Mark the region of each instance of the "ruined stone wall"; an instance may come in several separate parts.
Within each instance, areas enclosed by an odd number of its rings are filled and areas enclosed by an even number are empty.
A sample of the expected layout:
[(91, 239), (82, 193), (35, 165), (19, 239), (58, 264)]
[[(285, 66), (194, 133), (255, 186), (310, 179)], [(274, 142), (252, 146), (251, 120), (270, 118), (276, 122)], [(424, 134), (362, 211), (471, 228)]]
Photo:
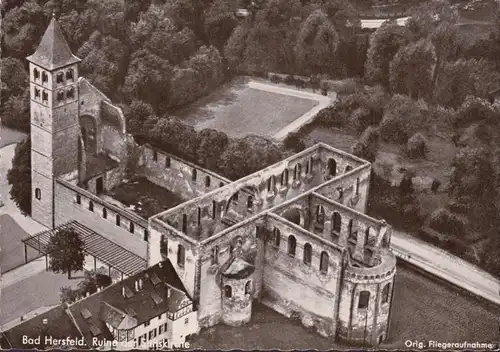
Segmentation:
[[(118, 243), (123, 243), (123, 236), (134, 236), (144, 240), (147, 229), (147, 221), (141, 218), (137, 215), (126, 211), (115, 206), (82, 189), (59, 180), (55, 181), (55, 196), (54, 200), (55, 218), (55, 226), (65, 223), (72, 220), (75, 220), (110, 239), (119, 238)], [(93, 201), (93, 211), (89, 210), (89, 202)], [(106, 218), (103, 217), (103, 208), (106, 208), (107, 214)], [(130, 223), (134, 224), (134, 232), (131, 233)], [(119, 215), (120, 222), (117, 226), (116, 215)], [(77, 195), (80, 195), (80, 204), (78, 204)], [(146, 253), (135, 253), (143, 257)]]
[[(267, 228), (274, 233), (275, 228), (279, 230), (281, 239), (278, 247), (272, 238), (266, 244), (266, 248), (262, 302), (277, 311), (293, 319), (300, 319), (305, 326), (314, 327), (322, 336), (333, 336), (336, 329), (336, 310), (339, 294), (341, 274), (342, 250), (327, 242), (305, 231), (299, 226), (286, 221), (268, 216), (267, 221)], [(326, 272), (320, 272), (320, 259), (323, 251), (328, 254), (328, 268)], [(304, 262), (304, 248), (307, 242), (312, 248), (312, 256), (310, 265)], [(296, 242), (296, 248), (295, 255), (289, 254), (289, 235), (294, 235)]]
[[(393, 288), (396, 269), (396, 261), (393, 255), (387, 252), (383, 262), (379, 267), (369, 268), (358, 268), (350, 266), (345, 271), (340, 300), (337, 334), (339, 338), (352, 342), (370, 344), (375, 345), (383, 341), (387, 336), (389, 326), (389, 316), (392, 303)], [(366, 305), (362, 305), (360, 298), (362, 292), (370, 294)], [(387, 295), (384, 300), (384, 289), (387, 284)]]
[(145, 146), (143, 149), (143, 171), (148, 180), (181, 196), (183, 199), (188, 200), (207, 193), (229, 183), (228, 180), (214, 173), (200, 167), (151, 147)]
[[(245, 292), (247, 283), (250, 283), (250, 287), (252, 286), (253, 278), (253, 274), (245, 278), (228, 278), (222, 275), (222, 321), (226, 324), (232, 326), (240, 326), (250, 322), (252, 315), (252, 296), (251, 292), (247, 293)], [(224, 290), (225, 285), (231, 287), (231, 297), (226, 297)]]
[(116, 159), (121, 161), (126, 159), (127, 153), (127, 144), (126, 136), (119, 131), (117, 127), (108, 123), (104, 123), (101, 127), (102, 137), (102, 141), (103, 151), (111, 156)]
[(101, 102), (104, 100), (108, 100), (108, 98), (88, 81), (84, 78), (80, 77), (78, 81), (79, 95), (79, 117), (87, 116), (91, 117), (95, 121), (94, 124), (96, 135), (96, 153), (99, 153), (103, 151), (103, 146), (104, 140), (102, 131)]
[(117, 186), (121, 184), (123, 179), (123, 171), (121, 167), (119, 167), (108, 171), (104, 173), (91, 178), (86, 181), (87, 185), (86, 190), (92, 194), (96, 194), (96, 187), (97, 179), (101, 177), (103, 178), (103, 185), (105, 190), (110, 190)]

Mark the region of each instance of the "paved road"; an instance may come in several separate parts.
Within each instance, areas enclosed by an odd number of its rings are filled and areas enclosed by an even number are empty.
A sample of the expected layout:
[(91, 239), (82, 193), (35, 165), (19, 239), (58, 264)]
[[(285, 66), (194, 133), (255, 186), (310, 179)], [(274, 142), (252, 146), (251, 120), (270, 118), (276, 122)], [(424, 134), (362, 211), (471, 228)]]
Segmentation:
[(391, 241), (391, 246), (395, 254), (402, 259), (423, 269), (430, 273), (448, 281), (468, 291), (489, 301), (500, 305), (500, 280), (487, 273), (481, 269), (441, 249), (426, 243), (407, 234), (394, 229)]

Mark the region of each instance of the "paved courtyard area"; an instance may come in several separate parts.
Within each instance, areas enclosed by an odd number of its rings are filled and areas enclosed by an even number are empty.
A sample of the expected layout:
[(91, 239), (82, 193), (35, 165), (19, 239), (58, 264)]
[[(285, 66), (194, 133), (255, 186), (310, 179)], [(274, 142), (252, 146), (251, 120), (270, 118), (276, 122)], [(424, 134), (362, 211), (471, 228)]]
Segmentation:
[(210, 128), (225, 132), (231, 137), (242, 137), (252, 134), (268, 137), (273, 137), (286, 127), (316, 107), (326, 106), (330, 99), (320, 95), (282, 87), (276, 85), (257, 82), (244, 78), (240, 78), (225, 86), (206, 97), (202, 98), (177, 114), (182, 119), (199, 130), (206, 128)]

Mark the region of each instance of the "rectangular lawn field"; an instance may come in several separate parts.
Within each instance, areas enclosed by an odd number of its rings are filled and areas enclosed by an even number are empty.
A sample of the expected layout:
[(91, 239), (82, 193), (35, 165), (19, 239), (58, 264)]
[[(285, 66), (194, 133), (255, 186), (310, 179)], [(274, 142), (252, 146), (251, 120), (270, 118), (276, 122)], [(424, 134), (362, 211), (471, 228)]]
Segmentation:
[(268, 137), (272, 137), (283, 128), (316, 106), (318, 101), (275, 92), (267, 91), (249, 87), (247, 81), (240, 80), (234, 83), (226, 85), (212, 94), (199, 100), (187, 108), (177, 113), (179, 117), (199, 130), (207, 128), (215, 129), (226, 133), (231, 137), (239, 138), (252, 134)]

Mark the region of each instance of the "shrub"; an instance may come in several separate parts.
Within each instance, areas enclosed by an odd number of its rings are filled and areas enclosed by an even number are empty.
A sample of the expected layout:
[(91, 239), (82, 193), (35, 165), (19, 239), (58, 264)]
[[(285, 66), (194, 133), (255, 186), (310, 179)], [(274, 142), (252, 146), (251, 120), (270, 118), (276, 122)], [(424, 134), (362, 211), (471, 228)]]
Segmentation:
[(294, 132), (290, 132), (286, 137), (283, 142), (285, 148), (291, 150), (295, 152), (299, 152), (305, 149), (306, 148), (305, 144), (298, 133)]
[(284, 80), (284, 84), (285, 83), (289, 85), (293, 85), (295, 82), (296, 81), (294, 76), (292, 75), (287, 75)]
[(290, 315), (290, 319), (293, 321), (299, 321), (301, 320), (301, 316), (299, 312), (295, 311), (291, 311)]
[(408, 141), (407, 143), (406, 150), (407, 155), (412, 158), (424, 158), (427, 152), (427, 143), (425, 138), (422, 134), (418, 133), (415, 133)]
[(282, 82), (281, 78), (277, 75), (272, 74), (271, 76), (270, 74), (270, 81), (273, 83), (280, 83)]
[(461, 217), (455, 214), (444, 208), (440, 208), (434, 212), (431, 216), (429, 225), (433, 229), (437, 231), (443, 232), (445, 234), (462, 236), (465, 234), (466, 226), (466, 221)]

